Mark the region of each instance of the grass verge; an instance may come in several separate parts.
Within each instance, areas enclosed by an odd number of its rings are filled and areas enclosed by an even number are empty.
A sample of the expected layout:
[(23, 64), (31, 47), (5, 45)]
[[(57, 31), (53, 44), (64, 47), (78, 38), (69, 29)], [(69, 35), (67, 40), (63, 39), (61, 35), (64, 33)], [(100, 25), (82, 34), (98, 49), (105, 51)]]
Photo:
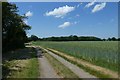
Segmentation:
[[(66, 54), (64, 54), (58, 51), (48, 48), (47, 47), (48, 50), (62, 57), (68, 61), (80, 67), (80, 68), (84, 68), (83, 69), (91, 74), (92, 74), (102, 79), (106, 78), (113, 79), (111, 80), (116, 79), (118, 79), (113, 77), (115, 76), (108, 75), (111, 73), (105, 74), (107, 73), (102, 73), (102, 72), (90, 67), (90, 66), (82, 64), (83, 63), (77, 62), (80, 60), (75, 60), (75, 58)], [(104, 70), (104, 72), (105, 72), (105, 71)]]
[(2, 64), (3, 69), (2, 70), (3, 78), (38, 78), (38, 77), (40, 74), (38, 70), (39, 66), (37, 56), (36, 58), (37, 53), (36, 55), (36, 50), (34, 48), (30, 47), (29, 48), (21, 49), (14, 51), (13, 51), (6, 53), (3, 54), (3, 66)]
[(78, 76), (74, 74), (71, 70), (64, 65), (55, 58), (43, 50), (41, 51), (43, 51), (45, 56), (53, 67), (55, 71), (56, 71), (58, 75), (64, 79), (65, 77), (65, 80), (70, 78), (74, 78), (76, 80), (80, 80)]

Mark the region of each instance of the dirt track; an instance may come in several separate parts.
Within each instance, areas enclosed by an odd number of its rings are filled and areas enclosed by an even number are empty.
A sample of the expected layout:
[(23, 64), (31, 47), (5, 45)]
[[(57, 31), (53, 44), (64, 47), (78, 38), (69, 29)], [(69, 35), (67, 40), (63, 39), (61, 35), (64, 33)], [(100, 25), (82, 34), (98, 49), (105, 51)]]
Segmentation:
[(43, 53), (39, 50), (38, 46), (36, 49), (38, 54), (37, 53), (40, 65), (40, 78), (59, 78), (59, 77), (56, 73), (53, 68), (48, 61), (46, 57), (41, 54)]
[[(36, 49), (38, 54), (39, 58), (38, 57), (40, 64), (40, 68), (41, 72), (40, 70), (41, 74), (41, 77), (39, 78), (60, 78), (56, 73), (48, 61), (46, 57), (42, 55), (42, 53), (39, 49), (41, 48), (37, 47)], [(50, 54), (51, 55), (63, 64), (67, 67), (78, 76), (80, 77), (78, 78), (98, 78), (92, 75), (87, 72), (86, 72), (82, 69), (81, 69), (77, 66), (67, 61), (61, 57), (47, 50), (46, 50), (48, 54)]]
[(57, 55), (47, 50), (47, 52), (59, 61), (67, 67), (72, 71), (78, 76), (80, 77), (78, 78), (98, 78), (92, 75), (87, 72), (86, 72), (82, 69), (81, 69), (77, 66), (69, 62)]

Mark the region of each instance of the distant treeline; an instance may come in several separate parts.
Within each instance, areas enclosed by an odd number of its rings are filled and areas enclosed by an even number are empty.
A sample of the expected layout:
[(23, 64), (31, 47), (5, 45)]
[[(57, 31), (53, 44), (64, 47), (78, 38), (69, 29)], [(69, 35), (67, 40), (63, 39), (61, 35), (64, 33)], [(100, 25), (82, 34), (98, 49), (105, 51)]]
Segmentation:
[(73, 35), (67, 36), (55, 37), (41, 38), (38, 37), (34, 35), (30, 35), (32, 36), (28, 38), (28, 41), (39, 41), (37, 40), (42, 41), (120, 41), (120, 38), (118, 38), (118, 39), (114, 37), (106, 39), (102, 39), (97, 37), (91, 36), (79, 36)]

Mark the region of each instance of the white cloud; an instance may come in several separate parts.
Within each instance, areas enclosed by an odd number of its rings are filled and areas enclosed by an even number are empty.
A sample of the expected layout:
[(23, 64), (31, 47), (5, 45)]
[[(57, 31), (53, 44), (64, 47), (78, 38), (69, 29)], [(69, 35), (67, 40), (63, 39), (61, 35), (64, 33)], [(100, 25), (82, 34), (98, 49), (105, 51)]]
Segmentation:
[(62, 28), (63, 29), (70, 26), (72, 24), (69, 22), (64, 22), (63, 24), (58, 26), (58, 28)]
[(72, 24), (74, 25), (79, 23), (79, 21), (74, 21)]
[(78, 8), (81, 4), (82, 6), (82, 2), (80, 3), (76, 6)]
[(88, 3), (85, 7), (85, 8), (89, 8), (91, 6), (95, 4), (96, 0), (91, 1), (93, 2)]
[(73, 19), (81, 16), (78, 14), (74, 15), (76, 16), (70, 17), (67, 19)]
[(67, 5), (62, 7), (56, 8), (52, 11), (46, 12), (45, 15), (48, 16), (54, 16), (58, 18), (62, 17), (60, 18), (62, 18), (68, 13), (76, 9), (74, 8), (76, 7), (72, 7)]
[(79, 3), (77, 6), (77, 9), (80, 5)]
[(106, 3), (102, 3), (98, 4), (93, 8), (92, 13), (94, 13), (103, 9), (106, 5)]
[(33, 15), (33, 13), (29, 11), (27, 12), (26, 12), (25, 16), (29, 17)]

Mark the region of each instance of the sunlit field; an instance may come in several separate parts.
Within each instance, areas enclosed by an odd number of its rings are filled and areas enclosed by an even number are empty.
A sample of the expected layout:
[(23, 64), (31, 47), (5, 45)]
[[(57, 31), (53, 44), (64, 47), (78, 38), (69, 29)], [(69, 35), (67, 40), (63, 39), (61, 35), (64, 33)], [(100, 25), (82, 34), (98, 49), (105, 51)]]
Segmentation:
[(85, 60), (99, 66), (107, 68), (111, 70), (116, 71), (118, 70), (118, 42), (116, 41), (83, 41), (73, 42), (75, 41), (71, 42), (73, 41), (69, 42), (71, 41), (67, 42), (46, 42), (36, 41), (38, 42), (33, 42), (34, 45), (39, 45), (45, 48), (50, 48), (60, 51), (64, 53), (75, 57), (78, 58)]

